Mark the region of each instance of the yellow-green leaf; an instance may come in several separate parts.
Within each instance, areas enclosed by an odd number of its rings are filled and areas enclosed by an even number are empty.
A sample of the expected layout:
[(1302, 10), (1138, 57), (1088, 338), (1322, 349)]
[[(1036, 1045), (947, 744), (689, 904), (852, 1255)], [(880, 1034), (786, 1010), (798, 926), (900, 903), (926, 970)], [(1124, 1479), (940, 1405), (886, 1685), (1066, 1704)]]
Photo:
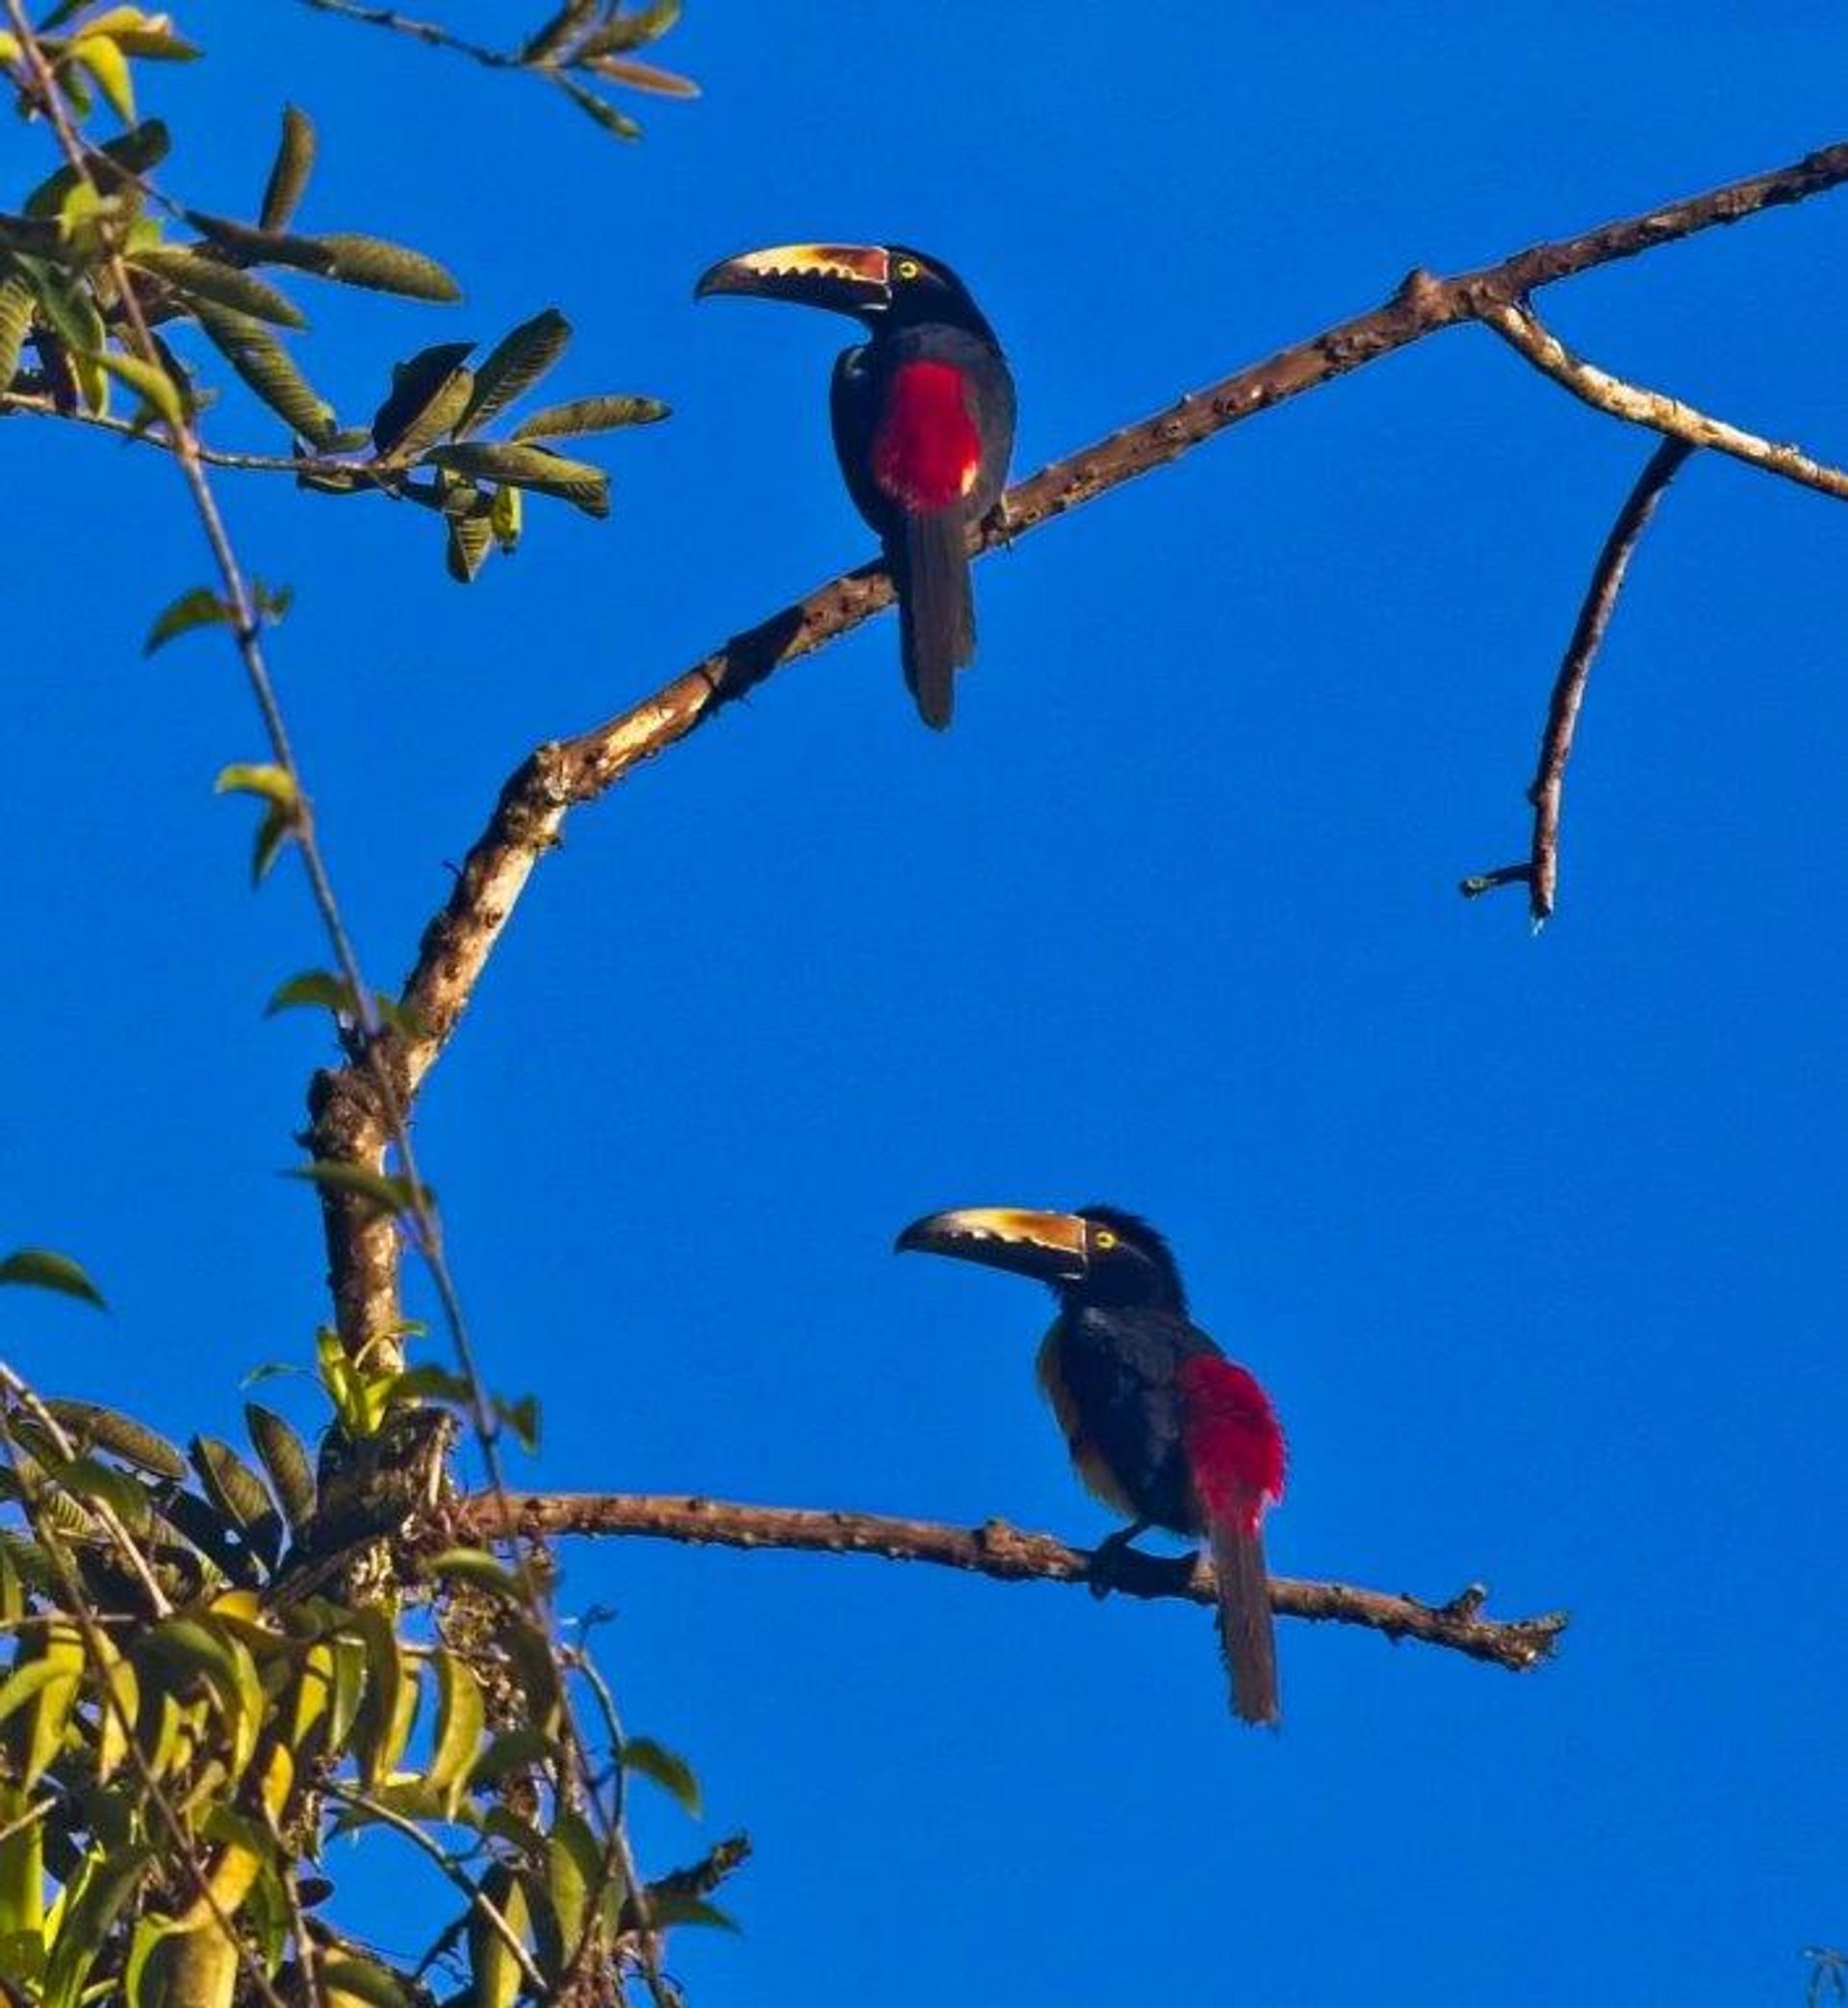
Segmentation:
[(234, 763), (221, 769), (214, 784), (214, 793), (241, 792), (260, 796), (279, 809), (295, 811), (299, 800), (296, 784), (287, 769), (272, 763)]
[(291, 105), (285, 107), (278, 150), (263, 195), (259, 219), (260, 226), (267, 231), (275, 232), (285, 230), (299, 203), (315, 163), (317, 144), (315, 127), (305, 113)]
[(438, 1705), (433, 1754), (423, 1783), (440, 1800), (445, 1817), (451, 1817), (468, 1785), (485, 1727), (485, 1702), (479, 1683), (468, 1665), (448, 1649), (440, 1649), (431, 1657), (436, 1675)]
[(625, 427), (660, 422), (671, 415), (671, 407), (659, 399), (643, 396), (611, 394), (589, 397), (544, 408), (529, 415), (515, 427), (511, 437), (515, 443), (540, 438), (580, 436)]
[(135, 121), (134, 94), (129, 64), (121, 45), (109, 35), (87, 31), (73, 43), (72, 52), (74, 59), (88, 69), (108, 101), (126, 125)]
[(550, 307), (509, 332), (489, 354), (476, 373), (474, 396), (456, 430), (459, 438), (477, 431), (554, 366), (571, 339), (571, 327), (559, 310)]
[(231, 625), (235, 617), (231, 608), (210, 587), (200, 586), (192, 589), (172, 601), (156, 619), (144, 639), (142, 655), (148, 657), (173, 638), (206, 625)]
[(38, 1288), (76, 1298), (99, 1308), (106, 1308), (103, 1298), (83, 1269), (70, 1258), (46, 1249), (24, 1247), (0, 1259), (0, 1283)]
[(652, 1738), (633, 1737), (625, 1738), (620, 1759), (626, 1769), (648, 1778), (667, 1790), (691, 1815), (697, 1817), (701, 1811), (701, 1793), (697, 1779), (685, 1760)]

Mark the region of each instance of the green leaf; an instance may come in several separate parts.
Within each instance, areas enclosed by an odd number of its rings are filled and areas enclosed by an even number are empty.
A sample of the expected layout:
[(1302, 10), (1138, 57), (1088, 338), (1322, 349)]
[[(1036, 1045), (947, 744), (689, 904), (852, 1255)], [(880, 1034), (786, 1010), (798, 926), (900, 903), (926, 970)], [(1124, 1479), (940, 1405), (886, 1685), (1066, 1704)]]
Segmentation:
[(298, 1538), (313, 1520), (318, 1498), (315, 1472), (304, 1444), (283, 1417), (260, 1405), (247, 1402), (244, 1412), (250, 1438), (270, 1479), (292, 1532)]
[(524, 1602), (524, 1593), (516, 1577), (491, 1554), (479, 1548), (453, 1547), (427, 1558), (424, 1564), (426, 1574), (461, 1582), (515, 1604)]
[(138, 396), (175, 434), (182, 431), (187, 424), (186, 402), (181, 389), (161, 366), (120, 351), (106, 348), (96, 352), (93, 359)]
[(130, 67), (121, 45), (110, 36), (92, 34), (81, 37), (73, 45), (72, 56), (87, 68), (113, 108), (125, 124), (132, 125), (136, 117)]
[(653, 1738), (645, 1737), (625, 1738), (621, 1753), (621, 1760), (625, 1769), (648, 1778), (667, 1790), (690, 1815), (697, 1817), (701, 1812), (701, 1792), (695, 1774), (683, 1759)]
[(340, 430), (333, 408), (314, 391), (282, 346), (258, 320), (198, 299), (193, 306), (201, 328), (249, 388), (295, 431), (318, 447), (326, 447)]
[(438, 1707), (432, 1757), (422, 1783), (439, 1799), (445, 1819), (453, 1817), (457, 1805), (466, 1791), (485, 1728), (485, 1701), (479, 1683), (467, 1664), (446, 1648), (431, 1655), (437, 1683)]
[(259, 321), (297, 329), (307, 325), (302, 312), (279, 290), (250, 273), (185, 246), (154, 245), (141, 248), (130, 255), (129, 264), (163, 280), (189, 302), (201, 301)]
[(310, 969), (298, 973), (279, 986), (271, 994), (265, 1007), (264, 1016), (273, 1017), (288, 1009), (305, 1007), (323, 1008), (349, 1019), (357, 1017), (351, 987), (342, 978), (327, 970)]
[(461, 298), (461, 289), (451, 274), (436, 260), (407, 247), (366, 235), (347, 233), (321, 233), (311, 240), (330, 260), (322, 275), (340, 282), (440, 303), (455, 302)]
[(601, 468), (571, 460), (539, 447), (469, 440), (436, 446), (424, 455), (424, 464), (441, 467), (470, 478), (500, 481), (568, 501), (587, 514), (600, 519), (608, 515), (608, 476)]
[(603, 98), (566, 75), (558, 74), (552, 79), (575, 104), (605, 131), (620, 139), (631, 141), (640, 137), (641, 129), (638, 122)]
[(121, 1848), (97, 1849), (86, 1858), (81, 1890), (64, 1913), (46, 1972), (42, 1997), (43, 2008), (76, 2008), (89, 1974), (126, 1904), (158, 1854), (151, 1845), (139, 1844)]
[(546, 1890), (562, 1940), (562, 1963), (569, 1961), (582, 1938), (586, 1926), (591, 1893), (604, 1881), (604, 1851), (582, 1816), (568, 1810), (559, 1811), (547, 1845)]
[(320, 1980), (330, 1998), (341, 1997), (367, 2004), (367, 2008), (411, 2008), (411, 1997), (396, 1978), (382, 1967), (371, 1961), (349, 1956), (323, 1962), (320, 1969)]
[(393, 368), (393, 390), (372, 419), (372, 437), (377, 452), (409, 458), (456, 423), (471, 398), (475, 379), (462, 365), (475, 347), (472, 341), (432, 346)]
[(408, 1177), (393, 1176), (360, 1166), (342, 1162), (323, 1161), (289, 1170), (284, 1175), (311, 1182), (324, 1191), (334, 1191), (368, 1201), (380, 1212), (396, 1216), (418, 1211), (420, 1199), (426, 1208), (434, 1203), (434, 1194), (427, 1186), (420, 1190)]
[[(170, 149), (170, 134), (163, 121), (151, 118), (86, 152), (89, 177), (104, 194), (135, 192), (135, 178), (160, 165)], [(24, 207), (27, 217), (51, 218), (59, 215), (67, 196), (82, 178), (73, 167), (64, 167), (43, 182), (27, 197)]]
[(212, 1503), (247, 1534), (275, 1512), (264, 1482), (226, 1442), (202, 1434), (195, 1434), (189, 1445), (191, 1460)]
[(295, 811), (299, 799), (295, 782), (287, 769), (273, 763), (233, 763), (222, 768), (215, 780), (214, 792), (219, 794), (232, 792), (246, 793), (261, 797), (277, 808)]
[(165, 608), (149, 630), (143, 644), (143, 657), (150, 656), (171, 639), (206, 625), (232, 625), (235, 617), (232, 609), (209, 587), (199, 586), (183, 593)]
[(316, 130), (307, 115), (291, 104), (284, 109), (280, 142), (262, 199), (259, 220), (262, 230), (275, 232), (285, 230), (299, 203), (314, 166), (317, 149)]
[(251, 880), (253, 885), (260, 884), (271, 867), (283, 845), (295, 828), (295, 819), (291, 812), (278, 807), (270, 807), (261, 818), (253, 838), (251, 860)]
[(449, 578), (459, 583), (472, 583), (495, 545), (494, 531), (486, 514), (449, 518), (447, 526), (446, 564)]
[(503, 553), (512, 554), (517, 548), (522, 528), (524, 508), (522, 491), (509, 485), (495, 489), (488, 520), (493, 536)]
[(730, 1915), (705, 1899), (680, 1891), (669, 1890), (650, 1892), (649, 1916), (651, 1923), (659, 1926), (702, 1926), (736, 1933), (740, 1930)]
[(510, 438), (515, 442), (550, 437), (582, 436), (634, 425), (657, 423), (671, 416), (671, 407), (661, 400), (650, 397), (614, 394), (589, 397), (548, 407), (532, 413), (516, 426)]
[(494, 1407), (497, 1417), (512, 1433), (521, 1449), (531, 1455), (537, 1453), (540, 1447), (540, 1415), (537, 1398), (529, 1394), (511, 1401), (496, 1398)]
[(476, 1789), (491, 1787), (515, 1771), (544, 1764), (552, 1756), (552, 1740), (544, 1731), (530, 1725), (502, 1732), (495, 1737), (474, 1766), (470, 1782)]
[(43, 1404), (78, 1444), (104, 1450), (151, 1474), (178, 1481), (185, 1480), (189, 1468), (177, 1446), (132, 1417), (90, 1402), (64, 1398), (50, 1398)]
[(0, 391), (10, 387), (18, 371), (22, 348), (31, 324), (35, 296), (32, 287), (23, 274), (0, 265)]
[(0, 1260), (0, 1285), (11, 1284), (39, 1288), (72, 1297), (106, 1309), (103, 1298), (81, 1267), (70, 1258), (45, 1249), (28, 1248), (17, 1249)]
[(510, 331), (491, 352), (477, 372), (473, 398), (456, 429), (458, 438), (478, 430), (540, 378), (554, 365), (571, 340), (571, 327), (558, 309), (549, 308)]

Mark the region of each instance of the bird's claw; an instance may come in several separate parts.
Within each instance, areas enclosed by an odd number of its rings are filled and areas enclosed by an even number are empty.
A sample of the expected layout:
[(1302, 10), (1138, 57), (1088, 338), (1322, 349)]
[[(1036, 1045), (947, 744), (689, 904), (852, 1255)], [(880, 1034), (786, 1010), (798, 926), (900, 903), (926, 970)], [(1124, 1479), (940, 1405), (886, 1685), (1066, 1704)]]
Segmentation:
[(1102, 1601), (1120, 1582), (1122, 1558), (1137, 1535), (1143, 1531), (1141, 1523), (1117, 1531), (1101, 1541), (1091, 1553), (1087, 1573), (1088, 1585), (1093, 1597)]

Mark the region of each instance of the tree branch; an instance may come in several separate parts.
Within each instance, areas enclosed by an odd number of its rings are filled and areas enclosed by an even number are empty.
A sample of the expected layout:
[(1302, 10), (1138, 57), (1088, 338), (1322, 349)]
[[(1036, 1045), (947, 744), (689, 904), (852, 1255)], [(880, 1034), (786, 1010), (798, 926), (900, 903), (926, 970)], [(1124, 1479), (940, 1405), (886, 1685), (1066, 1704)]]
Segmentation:
[[(570, 809), (594, 800), (785, 665), (855, 628), (890, 603), (891, 586), (881, 565), (870, 562), (838, 577), (726, 643), (642, 703), (581, 735), (538, 747), (505, 784), (487, 827), (472, 848), (444, 908), (427, 926), (400, 997), (415, 1031), (388, 1030), (375, 1047), (404, 1106), (411, 1104), (452, 1033), (537, 862), (556, 840)], [(1000, 516), (971, 534), (977, 556), (1174, 459), (1217, 433), (1448, 327), (1494, 318), (1540, 288), (1848, 182), (1848, 142), (1840, 142), (1776, 169), (1572, 237), (1532, 247), (1497, 264), (1446, 279), (1415, 270), (1386, 303), (1296, 344), (1043, 469), (1010, 491)], [(360, 1236), (366, 1245), (334, 1257), (335, 1274), (360, 1279), (340, 1303), (342, 1333), (350, 1348), (396, 1318), (396, 1246), (391, 1223), (329, 1220), (329, 1238)], [(375, 1137), (365, 1137), (359, 1162), (373, 1162)], [(315, 1091), (322, 1105), (341, 1096), (325, 1084)]]
[[(570, 1534), (655, 1538), (687, 1543), (872, 1556), (966, 1570), (1002, 1581), (1091, 1583), (1091, 1554), (993, 1519), (974, 1529), (857, 1512), (754, 1506), (697, 1497), (616, 1494), (512, 1494), (514, 1523), (524, 1534), (544, 1537)], [(1518, 1672), (1550, 1659), (1569, 1620), (1563, 1612), (1518, 1620), (1491, 1620), (1480, 1615), (1487, 1592), (1474, 1584), (1444, 1606), (1331, 1582), (1270, 1579), (1271, 1607), (1280, 1615), (1348, 1624), (1446, 1648)], [(1174, 1598), (1210, 1605), (1214, 1600), (1212, 1566), (1204, 1557), (1157, 1557), (1132, 1549), (1121, 1553), (1111, 1586), (1140, 1599)], [(490, 1496), (460, 1501), (448, 1521), (448, 1533), (462, 1540), (500, 1532), (499, 1503)]]
[(1709, 416), (1667, 395), (1615, 377), (1570, 352), (1524, 303), (1485, 306), (1480, 319), (1539, 371), (1593, 408), (1681, 441), (1688, 447), (1715, 451), (1839, 500), (1848, 500), (1848, 473), (1810, 458), (1793, 445), (1774, 443)]
[(1529, 914), (1536, 929), (1552, 917), (1556, 902), (1559, 836), (1564, 779), (1590, 669), (1605, 635), (1632, 553), (1669, 483), (1696, 449), (1682, 437), (1666, 438), (1647, 463), (1605, 540), (1553, 689), (1534, 779), (1527, 794), (1534, 811), (1529, 861), (1465, 879), (1459, 888), (1468, 899), (1504, 885), (1523, 883), (1529, 888)]

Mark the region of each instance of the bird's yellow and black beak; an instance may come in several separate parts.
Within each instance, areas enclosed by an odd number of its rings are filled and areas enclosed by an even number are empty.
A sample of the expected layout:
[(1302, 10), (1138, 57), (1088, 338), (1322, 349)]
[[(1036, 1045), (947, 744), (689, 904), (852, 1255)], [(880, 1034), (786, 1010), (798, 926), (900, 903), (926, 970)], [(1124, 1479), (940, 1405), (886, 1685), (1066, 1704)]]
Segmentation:
[(1051, 1283), (1079, 1282), (1088, 1273), (1089, 1222), (1077, 1215), (1011, 1208), (967, 1208), (933, 1214), (911, 1223), (896, 1238), (896, 1250), (937, 1253), (997, 1268)]
[(858, 316), (882, 313), (891, 302), (891, 255), (885, 246), (798, 243), (750, 251), (719, 262), (703, 274), (694, 288), (696, 298), (724, 294), (777, 298)]

